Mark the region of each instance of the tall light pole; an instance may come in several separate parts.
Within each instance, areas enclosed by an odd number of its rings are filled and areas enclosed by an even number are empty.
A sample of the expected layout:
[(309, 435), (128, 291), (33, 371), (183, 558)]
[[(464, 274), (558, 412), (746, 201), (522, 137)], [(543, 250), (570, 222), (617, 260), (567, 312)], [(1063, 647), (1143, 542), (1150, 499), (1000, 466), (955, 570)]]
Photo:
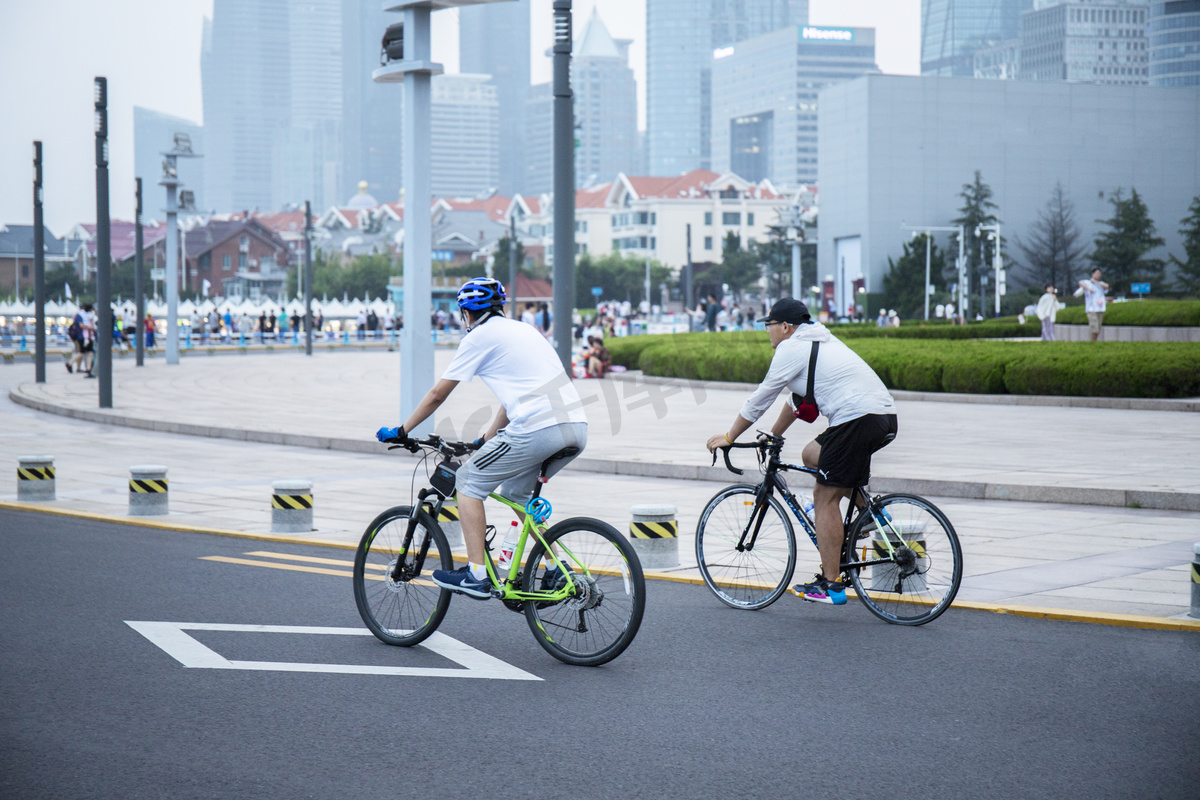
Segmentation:
[(995, 294), (994, 316), (999, 317), (1000, 313), (1001, 296), (1006, 294), (1006, 283), (1001, 251), (1000, 222), (989, 225), (980, 225), (976, 227), (975, 234), (977, 238), (985, 231), (989, 231), (987, 239), (994, 242), (993, 255), (993, 262)]
[(34, 260), (35, 329), (35, 383), (46, 383), (45, 362), (45, 284), (44, 261), (44, 237), (42, 179), (42, 141), (34, 141), (34, 182), (33, 191), (34, 225), (33, 238)]
[(305, 290), (305, 352), (307, 356), (312, 356), (313, 320), (312, 308), (313, 296), (313, 269), (311, 248), (313, 231), (311, 209), (311, 202), (306, 200), (304, 208), (305, 219), (304, 223), (304, 259), (303, 270)]
[(95, 342), (94, 362), (99, 384), (99, 408), (112, 408), (112, 355), (111, 262), (108, 171), (109, 148), (107, 134), (107, 83), (105, 77), (96, 77), (94, 83), (95, 130), (97, 261), (96, 298), (97, 328)]
[(786, 232), (786, 236), (792, 247), (791, 298), (799, 299), (802, 295), (801, 254), (801, 244), (804, 240), (803, 228), (801, 218), (801, 208), (798, 202), (790, 206), (792, 215)]
[[(924, 319), (928, 321), (930, 310), (930, 296), (932, 288), (930, 271), (932, 242), (931, 234), (935, 231), (946, 232), (955, 232), (959, 234), (959, 247), (960, 253), (956, 265), (961, 273), (961, 263), (964, 257), (964, 226), (912, 226), (902, 225), (902, 229), (913, 231), (913, 238), (922, 233), (926, 236), (925, 248), (926, 260), (924, 297)], [(960, 309), (962, 309), (961, 298), (965, 296), (961, 289), (961, 277), (960, 280)]]
[(145, 305), (143, 244), (142, 205), (142, 179), (138, 176), (135, 180), (135, 285), (134, 289), (136, 310), (135, 314), (134, 329), (136, 366), (140, 367), (144, 365), (144, 345), (145, 341), (144, 328)]
[(553, 343), (568, 376), (572, 375), (571, 351), (572, 347), (572, 314), (574, 294), (575, 241), (574, 226), (575, 206), (573, 97), (570, 80), (570, 67), (572, 47), (572, 0), (554, 0), (553, 87), (554, 107), (553, 149), (554, 227), (553, 299), (555, 319)]
[(158, 184), (166, 188), (166, 214), (167, 218), (166, 265), (164, 280), (168, 306), (166, 344), (166, 364), (176, 366), (179, 362), (178, 307), (179, 301), (179, 278), (180, 274), (177, 214), (180, 209), (176, 192), (182, 184), (178, 178), (178, 157), (199, 157), (191, 149), (190, 135), (175, 133), (171, 151), (164, 151), (163, 174)]
[(511, 297), (511, 310), (513, 319), (519, 319), (519, 312), (516, 301), (517, 297), (516, 291), (519, 265), (517, 256), (515, 214), (510, 217), (509, 248), (509, 278), (508, 293)]

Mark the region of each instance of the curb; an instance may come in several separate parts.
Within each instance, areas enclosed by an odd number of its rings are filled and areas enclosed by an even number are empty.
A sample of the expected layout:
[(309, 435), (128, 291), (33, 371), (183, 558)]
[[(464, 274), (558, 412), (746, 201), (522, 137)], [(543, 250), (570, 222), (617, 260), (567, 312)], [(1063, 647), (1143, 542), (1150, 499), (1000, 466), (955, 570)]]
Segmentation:
[[(1095, 624), (1151, 630), (1200, 632), (1200, 620), (1155, 617), (1116, 613), (1093, 612), (965, 601), (956, 601), (950, 607), (961, 610), (972, 610), (1030, 618)], [(0, 509), (48, 514), (122, 525), (253, 540), (351, 550), (356, 550), (358, 545), (291, 536), (283, 536), (179, 524), (164, 521), (125, 517), (68, 509), (50, 508), (40, 505), (10, 501), (0, 501)], [(703, 586), (705, 581), (699, 577), (652, 570), (643, 570), (646, 579)], [(454, 553), (461, 561), (461, 553)]]
[[(1200, 412), (1200, 399), (1115, 398), (1067, 396), (1017, 395), (1006, 394), (1000, 395), (910, 391), (888, 389), (894, 399), (900, 401), (935, 402), (970, 404), (1084, 408), (1186, 412)], [(733, 382), (707, 381), (644, 375), (639, 369), (621, 373), (610, 373), (609, 378), (619, 381), (639, 381), (658, 384), (697, 383), (708, 389), (724, 389), (750, 392), (757, 388), (758, 384)]]
[[(905, 492), (937, 497), (997, 500), (1200, 512), (1200, 493), (1109, 489), (898, 478), (875, 476), (870, 485), (875, 492)], [(8, 396), (15, 403), (38, 411), (91, 422), (163, 433), (364, 454), (379, 454), (378, 445), (373, 441), (202, 425), (137, 418), (96, 410), (75, 409), (27, 397), (18, 387), (9, 391)], [(723, 467), (585, 458), (578, 458), (571, 464), (576, 470), (604, 474), (729, 483), (733, 477)], [(742, 388), (744, 384), (728, 384)]]

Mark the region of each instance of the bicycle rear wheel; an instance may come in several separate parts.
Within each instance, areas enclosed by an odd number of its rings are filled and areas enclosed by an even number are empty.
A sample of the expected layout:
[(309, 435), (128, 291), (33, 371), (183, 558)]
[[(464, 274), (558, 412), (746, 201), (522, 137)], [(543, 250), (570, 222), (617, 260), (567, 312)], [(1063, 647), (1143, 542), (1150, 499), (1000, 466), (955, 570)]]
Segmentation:
[(403, 545), (414, 509), (401, 505), (381, 513), (367, 528), (357, 549), (353, 574), (355, 601), (363, 621), (376, 637), (387, 644), (405, 646), (417, 645), (437, 629), (448, 610), (451, 593), (433, 583), (429, 574), (435, 569), (453, 569), (453, 558), (444, 533), (424, 510), (418, 510), (412, 539), (407, 548)]
[[(575, 588), (573, 595), (560, 602), (527, 601), (524, 609), (529, 626), (540, 645), (555, 658), (572, 665), (597, 666), (616, 658), (629, 646), (638, 631), (645, 607), (645, 582), (639, 559), (629, 542), (613, 527), (599, 520), (587, 518), (572, 518), (554, 525), (543, 535), (561, 562), (566, 565)], [(525, 566), (524, 591), (552, 590), (566, 585), (566, 579), (558, 572), (546, 573), (556, 569), (540, 542), (535, 542)]]
[(943, 513), (929, 501), (914, 495), (892, 494), (880, 498), (878, 502), (891, 518), (881, 531), (868, 513), (861, 514), (855, 522), (848, 537), (843, 555), (843, 564), (881, 560), (869, 566), (846, 569), (858, 597), (873, 614), (890, 623), (905, 625), (922, 625), (938, 617), (951, 605), (961, 582), (963, 567), (961, 547), (952, 525)]
[(791, 523), (779, 501), (773, 496), (769, 497), (752, 547), (737, 548), (744, 532), (752, 525), (758, 488), (748, 484), (735, 484), (720, 491), (710, 500), (701, 515), (697, 528), (695, 544), (698, 567), (706, 584), (722, 602), (734, 608), (757, 609), (766, 607), (782, 596), (795, 569), (796, 557), (796, 541)]

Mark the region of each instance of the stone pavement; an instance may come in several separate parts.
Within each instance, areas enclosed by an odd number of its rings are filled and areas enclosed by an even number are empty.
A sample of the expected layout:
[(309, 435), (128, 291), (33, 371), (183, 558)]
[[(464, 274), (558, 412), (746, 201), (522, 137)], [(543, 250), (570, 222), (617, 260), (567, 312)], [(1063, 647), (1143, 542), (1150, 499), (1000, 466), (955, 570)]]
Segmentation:
[[(416, 461), (406, 454), (385, 453), (372, 437), (377, 426), (398, 423), (399, 369), (396, 353), (339, 351), (306, 357), (289, 353), (187, 359), (174, 368), (157, 359), (138, 370), (130, 359), (115, 361), (114, 410), (96, 410), (96, 382), (50, 368), (47, 384), (35, 385), (32, 365), (0, 366), (0, 458), (13, 477), (18, 455), (53, 454), (58, 470), (58, 507), (122, 516), (126, 513), (128, 466), (156, 462), (170, 467), (172, 524), (264, 533), (270, 530), (270, 481), (301, 477), (314, 481), (316, 540), (351, 544), (381, 509), (409, 500)], [(1189, 608), (1191, 543), (1200, 538), (1200, 515), (1187, 504), (1200, 494), (1200, 415), (1191, 413), (900, 401), (900, 438), (876, 457), (873, 489), (918, 488), (946, 511), (963, 540), (967, 576), (959, 599), (1096, 612), (1178, 616)], [(744, 399), (745, 389), (610, 381), (580, 381), (592, 426), (585, 460), (554, 479), (547, 491), (558, 517), (590, 513), (626, 530), (629, 505), (666, 501), (679, 507), (681, 572), (695, 575), (691, 533), (701, 508), (722, 483), (738, 479), (710, 466), (703, 444), (708, 435), (725, 430)], [(495, 412), (495, 398), (477, 381), (457, 389), (437, 424), (440, 433), (473, 439)], [(1053, 501), (1058, 492), (1071, 503), (988, 500), (966, 491), (981, 485)], [(23, 402), (118, 422), (107, 426), (40, 412), (10, 401), (10, 394)], [(1126, 508), (1120, 498), (1168, 496), (1181, 509)], [(787, 452), (793, 457), (820, 427), (796, 423)], [(801, 540), (797, 577), (815, 572), (815, 550)], [(0, 485), (0, 500), (15, 500), (15, 481)], [(450, 352), (438, 351), (439, 370)]]

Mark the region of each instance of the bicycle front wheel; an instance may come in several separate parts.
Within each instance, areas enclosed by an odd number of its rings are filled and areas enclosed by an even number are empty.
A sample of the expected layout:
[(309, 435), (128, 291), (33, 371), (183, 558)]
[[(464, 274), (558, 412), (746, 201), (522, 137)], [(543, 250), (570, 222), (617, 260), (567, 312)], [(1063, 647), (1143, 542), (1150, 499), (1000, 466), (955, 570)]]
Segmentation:
[(400, 506), (384, 511), (369, 525), (361, 540), (356, 553), (353, 575), (355, 601), (363, 621), (377, 638), (390, 645), (410, 646), (420, 643), (436, 630), (447, 612), (451, 593), (433, 583), (430, 574), (434, 569), (453, 569), (453, 558), (444, 533), (424, 510), (418, 510), (411, 540), (405, 545), (409, 524), (414, 514), (412, 507)]
[(961, 547), (952, 525), (943, 513), (929, 501), (915, 495), (891, 494), (880, 498), (878, 503), (890, 518), (881, 530), (869, 513), (861, 514), (852, 527), (843, 555), (843, 564), (874, 562), (869, 565), (846, 570), (859, 598), (873, 614), (890, 623), (905, 625), (922, 625), (938, 617), (951, 605), (961, 582), (963, 567)]
[(796, 557), (796, 541), (791, 523), (778, 499), (770, 495), (763, 506), (756, 506), (758, 487), (747, 484), (735, 484), (715, 494), (702, 513), (697, 528), (695, 542), (698, 567), (706, 584), (723, 603), (738, 609), (759, 609), (770, 605), (784, 593), (795, 569)]
[(583, 666), (598, 666), (614, 659), (628, 647), (638, 631), (645, 607), (645, 582), (639, 559), (629, 542), (613, 527), (599, 520), (587, 518), (574, 518), (555, 524), (543, 536), (568, 571), (564, 577), (537, 541), (525, 563), (524, 591), (545, 591), (566, 587), (568, 578), (574, 586), (572, 595), (561, 602), (526, 601), (524, 609), (529, 626), (540, 645), (554, 657), (568, 664)]

